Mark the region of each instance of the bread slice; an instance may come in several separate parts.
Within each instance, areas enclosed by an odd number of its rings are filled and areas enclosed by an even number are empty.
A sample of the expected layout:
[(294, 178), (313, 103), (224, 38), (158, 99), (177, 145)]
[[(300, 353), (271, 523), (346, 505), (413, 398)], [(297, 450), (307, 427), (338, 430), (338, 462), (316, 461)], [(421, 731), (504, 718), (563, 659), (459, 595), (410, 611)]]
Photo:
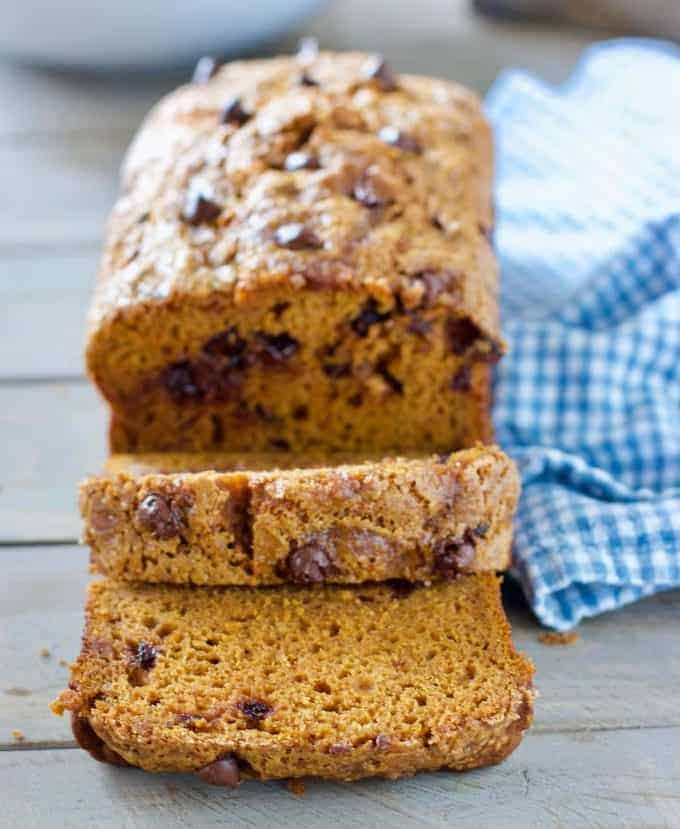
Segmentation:
[(496, 447), (478, 447), (443, 457), (377, 458), (366, 460), (366, 456), (294, 456), (290, 453), (256, 454), (113, 456), (104, 475), (85, 480), (79, 493), (84, 525), (83, 541), (90, 546), (93, 569), (118, 579), (176, 583), (261, 585), (283, 583), (356, 583), (397, 578), (420, 582), (453, 577), (464, 571), (503, 570), (510, 564), (511, 524), (519, 492), (519, 479), (513, 462)]
[(70, 686), (52, 706), (55, 713), (72, 712), (76, 739), (98, 759), (137, 766), (150, 771), (197, 771), (207, 781), (235, 785), (240, 777), (277, 778), (308, 776), (347, 780), (374, 775), (392, 777), (441, 768), (464, 770), (501, 761), (516, 747), (533, 716), (532, 664), (514, 649), (500, 599), (499, 578), (492, 574), (473, 574), (427, 588), (390, 584), (356, 587), (202, 588), (99, 581), (90, 587), (81, 655), (73, 667)]
[(504, 352), (498, 322), (497, 265), (491, 244), (493, 159), (492, 134), (477, 96), (459, 85), (442, 79), (396, 73), (384, 62), (364, 53), (325, 53), (230, 63), (204, 83), (184, 86), (160, 101), (146, 120), (127, 155), (120, 196), (110, 218), (87, 341), (87, 370), (115, 411), (111, 431), (112, 451), (266, 450), (286, 446), (296, 453), (310, 448), (399, 451), (417, 448), (440, 452), (491, 440), (490, 367)]

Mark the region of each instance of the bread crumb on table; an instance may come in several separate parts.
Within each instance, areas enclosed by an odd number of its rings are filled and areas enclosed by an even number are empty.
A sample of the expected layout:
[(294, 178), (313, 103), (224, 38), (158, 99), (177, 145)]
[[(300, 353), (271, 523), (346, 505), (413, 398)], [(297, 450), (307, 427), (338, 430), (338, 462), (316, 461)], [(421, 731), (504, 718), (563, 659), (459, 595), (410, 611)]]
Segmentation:
[(41, 657), (46, 658), (50, 657), (51, 653), (48, 648), (44, 647), (42, 647), (39, 652)]
[(551, 646), (555, 646), (574, 645), (580, 638), (579, 632), (574, 631), (563, 632), (553, 631), (544, 631), (537, 636), (538, 640), (543, 644)]
[(12, 736), (14, 740), (20, 742), (25, 740), (25, 736), (23, 732), (21, 730), (15, 729), (12, 732)]
[(298, 797), (305, 797), (306, 793), (306, 785), (304, 781), (300, 779), (289, 779), (286, 784), (287, 789), (292, 793)]

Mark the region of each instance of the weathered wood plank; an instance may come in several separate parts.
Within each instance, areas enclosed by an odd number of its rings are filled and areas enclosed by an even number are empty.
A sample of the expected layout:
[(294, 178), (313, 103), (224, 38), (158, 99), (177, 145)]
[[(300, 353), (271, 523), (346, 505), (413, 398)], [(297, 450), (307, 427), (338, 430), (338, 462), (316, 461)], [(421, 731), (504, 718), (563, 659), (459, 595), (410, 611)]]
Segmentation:
[(106, 418), (104, 407), (89, 384), (81, 383), (0, 384), (0, 542), (47, 541), (77, 539), (79, 530), (76, 508), (76, 482), (86, 474), (99, 469), (105, 456)]
[[(581, 642), (571, 647), (548, 647), (537, 641), (538, 627), (526, 608), (513, 600), (509, 608), (516, 644), (533, 658), (537, 667), (537, 685), (540, 691), (535, 727), (535, 732), (645, 727), (680, 726), (677, 690), (680, 685), (680, 656), (677, 645), (680, 622), (680, 590), (583, 624)], [(71, 742), (68, 724), (50, 714), (47, 707), (67, 681), (67, 671), (58, 659), (72, 660), (78, 654), (82, 620), (82, 606), (87, 580), (87, 551), (75, 546), (0, 548), (3, 576), (0, 594), (0, 663), (3, 667), (0, 695), (0, 744), (11, 744), (11, 730), (22, 729), (29, 743)], [(48, 659), (39, 655), (42, 646), (51, 651)]]
[(680, 729), (661, 729), (642, 731), (620, 731), (585, 734), (533, 734), (502, 766), (458, 775), (450, 773), (427, 774), (400, 781), (365, 781), (349, 785), (308, 782), (305, 798), (294, 797), (281, 783), (245, 783), (237, 793), (211, 788), (189, 775), (148, 775), (138, 771), (107, 767), (90, 760), (84, 752), (72, 750), (16, 751), (0, 753), (0, 768), (5, 789), (13, 794), (5, 804), (8, 825), (40, 827), (96, 825), (100, 827), (128, 826), (169, 827), (189, 825), (254, 827), (275, 825), (293, 828), (322, 825), (379, 827), (383, 826), (470, 827), (489, 826), (526, 827), (674, 827), (680, 823), (680, 755), (677, 751)]
[(98, 266), (99, 251), (96, 245), (82, 252), (59, 253), (51, 252), (39, 257), (31, 255), (12, 258), (0, 258), (0, 379), (83, 376), (83, 338), (85, 316)]

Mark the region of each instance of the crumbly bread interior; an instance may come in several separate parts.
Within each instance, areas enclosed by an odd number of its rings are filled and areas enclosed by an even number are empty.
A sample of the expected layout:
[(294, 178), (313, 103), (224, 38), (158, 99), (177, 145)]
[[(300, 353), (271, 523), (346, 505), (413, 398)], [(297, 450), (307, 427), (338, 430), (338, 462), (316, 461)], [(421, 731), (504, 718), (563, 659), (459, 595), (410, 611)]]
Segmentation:
[(236, 760), (242, 775), (269, 778), (311, 775), (348, 780), (368, 775), (396, 776), (441, 767), (464, 769), (499, 761), (514, 748), (531, 719), (533, 665), (515, 650), (500, 599), (499, 580), (492, 574), (478, 574), (424, 588), (409, 589), (398, 583), (348, 588), (344, 587), (245, 589), (134, 585), (105, 580), (90, 586), (82, 653), (72, 670), (71, 685), (52, 706), (56, 714), (69, 710), (91, 731), (88, 746), (99, 759), (116, 759), (153, 771), (202, 769), (223, 758)]

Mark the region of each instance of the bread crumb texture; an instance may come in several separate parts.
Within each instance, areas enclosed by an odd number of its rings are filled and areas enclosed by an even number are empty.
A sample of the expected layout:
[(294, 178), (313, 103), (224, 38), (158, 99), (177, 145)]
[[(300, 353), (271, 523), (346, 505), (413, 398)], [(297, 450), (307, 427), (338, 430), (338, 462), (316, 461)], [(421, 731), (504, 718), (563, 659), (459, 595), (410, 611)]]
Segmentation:
[(202, 779), (234, 786), (239, 777), (294, 778), (308, 775), (343, 780), (372, 775), (391, 777), (445, 767), (461, 770), (497, 762), (511, 752), (532, 720), (532, 664), (515, 651), (500, 599), (499, 580), (493, 574), (475, 574), (425, 589), (398, 583), (358, 587), (200, 588), (97, 582), (90, 587), (82, 652), (73, 668), (70, 686), (53, 705), (55, 713), (72, 712), (76, 737), (97, 759), (159, 771), (200, 771)]

